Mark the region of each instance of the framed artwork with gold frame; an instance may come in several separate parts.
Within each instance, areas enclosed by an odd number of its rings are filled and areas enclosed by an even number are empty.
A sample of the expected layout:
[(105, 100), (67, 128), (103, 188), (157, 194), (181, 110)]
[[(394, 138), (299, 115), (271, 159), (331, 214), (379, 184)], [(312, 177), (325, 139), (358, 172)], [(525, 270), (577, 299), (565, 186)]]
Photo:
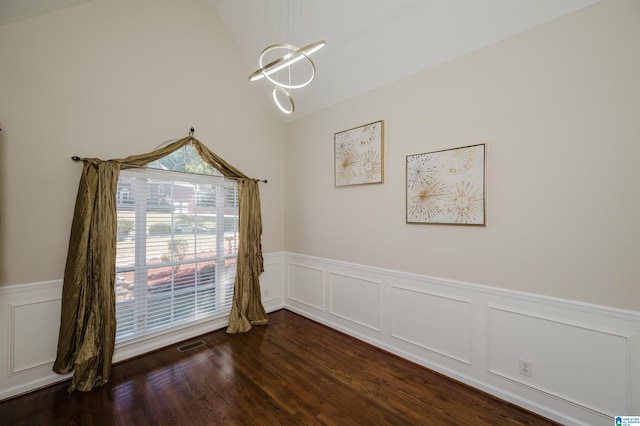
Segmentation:
[(486, 179), (485, 175), (486, 155), (485, 143), (463, 147), (406, 156), (406, 223), (482, 226), (486, 226), (486, 201), (485, 193)]
[(384, 179), (384, 120), (375, 122), (339, 132), (334, 134), (334, 181), (336, 187), (382, 183)]

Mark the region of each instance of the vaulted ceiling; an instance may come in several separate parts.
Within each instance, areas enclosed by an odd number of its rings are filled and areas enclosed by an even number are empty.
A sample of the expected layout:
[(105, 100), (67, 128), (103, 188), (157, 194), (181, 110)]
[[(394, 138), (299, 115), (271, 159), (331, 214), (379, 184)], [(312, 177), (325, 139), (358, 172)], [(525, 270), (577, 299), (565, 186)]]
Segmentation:
[[(258, 67), (258, 57), (263, 48), (273, 43), (287, 43), (300, 46), (322, 39), (328, 44), (313, 56), (317, 71), (316, 80), (306, 88), (294, 91), (296, 110), (291, 116), (283, 116), (283, 120), (289, 121), (322, 109), (500, 41), (596, 3), (601, 0), (200, 0), (215, 10), (236, 43), (246, 63), (247, 76)], [(82, 3), (93, 0), (0, 0), (0, 25)], [(271, 96), (271, 86), (264, 81), (250, 83), (247, 79), (247, 84), (258, 84), (264, 87), (266, 96)]]

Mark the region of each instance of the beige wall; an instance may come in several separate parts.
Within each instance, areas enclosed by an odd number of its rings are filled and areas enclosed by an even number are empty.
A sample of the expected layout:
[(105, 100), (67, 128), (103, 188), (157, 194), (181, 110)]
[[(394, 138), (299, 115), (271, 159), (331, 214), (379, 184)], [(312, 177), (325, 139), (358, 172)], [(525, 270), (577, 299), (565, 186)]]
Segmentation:
[(196, 129), (195, 136), (215, 152), (248, 175), (269, 180), (261, 189), (264, 226), (263, 247), (266, 252), (284, 251), (284, 126), (259, 87), (246, 84), (249, 73), (231, 39), (212, 9), (198, 1), (94, 0), (84, 4), (0, 27), (0, 214), (0, 286), (62, 279), (71, 221), (81, 165), (70, 160), (71, 155), (91, 157), (114, 158), (150, 151), (163, 142), (186, 136), (191, 125)]
[[(630, 309), (640, 310), (638, 251), (640, 204), (635, 182), (640, 135), (640, 48), (640, 3), (633, 0), (609, 0), (477, 52), (286, 125), (287, 148), (283, 144), (285, 128), (259, 86), (246, 85), (248, 70), (214, 12), (199, 2), (95, 0), (85, 4), (0, 27), (0, 286), (62, 278), (80, 165), (68, 159), (73, 155), (111, 158), (149, 151), (166, 140), (185, 136), (190, 126), (196, 127), (196, 138), (249, 175), (270, 180), (261, 186), (264, 225), (263, 246), (265, 252), (286, 251)], [(488, 224), (487, 228), (405, 225), (405, 155), (486, 142), (488, 155)], [(383, 118), (386, 126), (385, 184), (335, 189), (333, 185), (333, 133)]]
[[(640, 192), (636, 186), (640, 153), (640, 2), (633, 0), (608, 0), (538, 28), (287, 125), (286, 248), (291, 252), (628, 309), (640, 310), (640, 223)], [(423, 225), (405, 224), (405, 156), (478, 143), (487, 143), (487, 228)], [(335, 189), (333, 182), (333, 133), (381, 119), (386, 120), (385, 184)]]

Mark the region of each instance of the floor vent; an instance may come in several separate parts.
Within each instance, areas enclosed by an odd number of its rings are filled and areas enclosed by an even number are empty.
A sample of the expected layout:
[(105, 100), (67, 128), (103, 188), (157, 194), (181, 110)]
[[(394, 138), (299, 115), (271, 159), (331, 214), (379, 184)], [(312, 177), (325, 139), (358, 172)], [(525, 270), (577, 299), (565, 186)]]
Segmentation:
[(205, 345), (205, 343), (202, 339), (198, 341), (192, 342), (184, 345), (177, 348), (178, 352), (184, 352), (191, 349)]

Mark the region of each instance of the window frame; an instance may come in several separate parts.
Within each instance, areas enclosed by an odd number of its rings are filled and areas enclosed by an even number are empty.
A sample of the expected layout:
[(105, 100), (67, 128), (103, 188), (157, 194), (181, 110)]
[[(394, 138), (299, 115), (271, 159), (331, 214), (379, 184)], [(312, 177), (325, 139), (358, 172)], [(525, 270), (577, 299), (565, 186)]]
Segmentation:
[[(135, 259), (132, 265), (122, 265), (116, 262), (116, 278), (113, 289), (117, 291), (119, 274), (134, 272), (133, 299), (116, 301), (116, 317), (133, 304), (133, 330), (117, 330), (115, 343), (131, 342), (157, 334), (169, 332), (175, 329), (228, 315), (231, 309), (237, 261), (237, 251), (239, 235), (239, 209), (237, 180), (220, 176), (204, 175), (193, 173), (158, 169), (146, 167), (121, 170), (119, 182), (124, 179), (131, 183), (130, 196), (126, 205), (117, 203), (118, 219), (121, 207), (133, 208), (135, 221), (133, 238), (134, 242)], [(215, 190), (215, 215), (216, 219), (215, 240), (215, 254), (209, 257), (197, 257), (198, 227), (197, 212), (199, 208), (198, 193), (194, 192), (194, 203), (195, 217), (192, 236), (194, 243), (194, 259), (171, 259), (160, 264), (149, 265), (147, 257), (147, 242), (149, 238), (147, 223), (147, 214), (150, 209), (160, 207), (149, 201), (152, 195), (149, 186), (160, 181), (163, 186), (170, 182), (172, 190), (169, 196), (173, 198), (173, 188), (176, 182), (187, 182), (196, 188), (200, 185), (211, 185)], [(171, 319), (167, 325), (150, 327), (147, 319), (149, 301), (154, 298), (149, 293), (148, 277), (149, 269), (161, 266), (176, 266), (195, 263), (193, 288), (196, 299), (193, 316), (177, 320)], [(198, 262), (212, 262), (216, 265), (214, 283), (207, 288), (202, 287), (203, 291), (212, 288), (215, 295), (214, 310), (199, 312), (197, 301), (199, 272), (197, 266)], [(171, 222), (170, 241), (174, 241), (176, 236), (182, 236), (176, 232), (173, 216), (182, 213), (182, 206), (175, 206), (173, 203), (165, 208), (171, 211)], [(180, 296), (180, 290), (175, 290), (175, 284), (172, 280), (170, 301), (172, 305), (176, 295)], [(232, 218), (232, 239), (227, 238), (228, 217)], [(232, 205), (228, 206), (229, 195), (232, 191)], [(138, 198), (138, 194), (147, 195), (142, 202)], [(171, 314), (176, 315), (172, 307)], [(234, 213), (228, 215), (230, 209)], [(233, 266), (229, 271), (229, 265)]]

